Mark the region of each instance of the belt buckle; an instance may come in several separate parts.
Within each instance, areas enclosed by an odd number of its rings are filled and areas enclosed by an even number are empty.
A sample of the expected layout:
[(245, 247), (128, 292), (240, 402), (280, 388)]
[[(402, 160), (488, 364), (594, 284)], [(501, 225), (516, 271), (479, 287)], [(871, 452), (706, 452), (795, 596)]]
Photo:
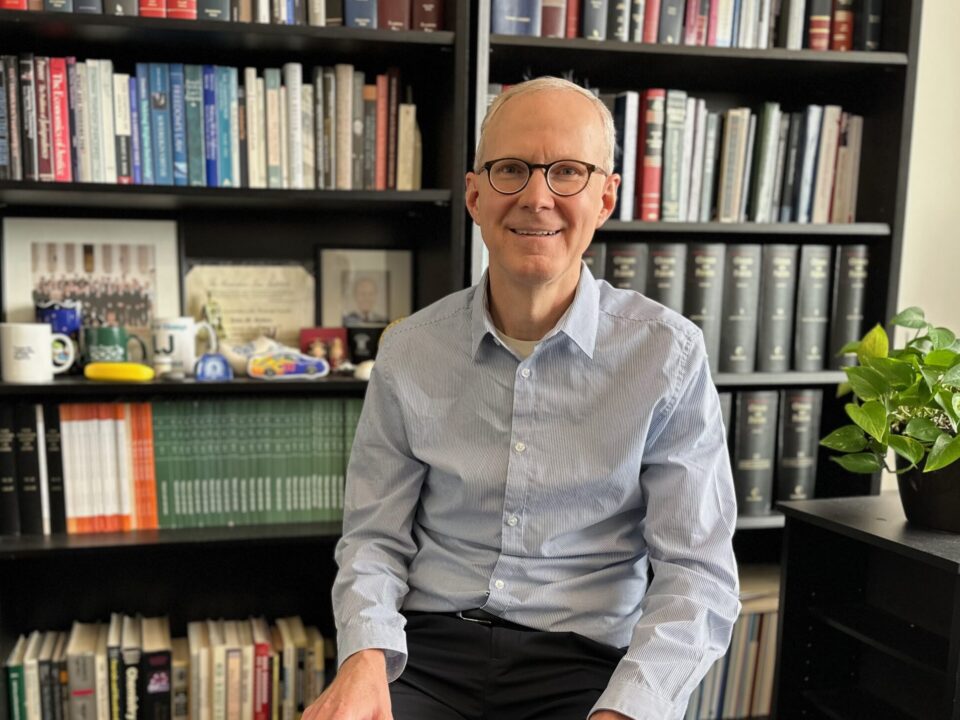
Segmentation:
[(469, 622), (489, 626), (493, 625), (492, 621), (484, 619), (468, 617), (463, 614), (464, 611), (457, 611), (456, 616), (460, 619)]

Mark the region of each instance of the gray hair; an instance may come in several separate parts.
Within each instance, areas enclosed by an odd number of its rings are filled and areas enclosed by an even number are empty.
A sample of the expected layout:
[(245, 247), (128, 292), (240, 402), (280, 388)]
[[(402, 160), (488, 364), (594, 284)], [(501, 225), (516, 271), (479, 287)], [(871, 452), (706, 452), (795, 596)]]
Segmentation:
[(607, 106), (590, 91), (568, 80), (550, 76), (543, 76), (514, 85), (496, 97), (489, 107), (481, 125), (480, 136), (475, 157), (474, 172), (480, 172), (482, 165), (481, 161), (484, 156), (486, 131), (492, 119), (504, 104), (514, 97), (539, 91), (560, 90), (567, 90), (576, 92), (590, 100), (600, 116), (603, 128), (603, 146), (604, 171), (613, 172), (616, 143), (616, 132), (613, 117)]

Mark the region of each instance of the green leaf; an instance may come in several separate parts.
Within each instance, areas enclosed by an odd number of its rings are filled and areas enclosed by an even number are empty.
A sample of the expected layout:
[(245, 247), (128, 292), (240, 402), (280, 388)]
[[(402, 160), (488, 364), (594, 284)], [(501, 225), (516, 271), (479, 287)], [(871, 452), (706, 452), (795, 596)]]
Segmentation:
[(861, 363), (863, 363), (865, 358), (883, 358), (887, 357), (889, 348), (889, 339), (884, 329), (881, 325), (877, 324), (864, 336), (855, 350)]
[(951, 403), (954, 414), (954, 418), (955, 416), (960, 422), (960, 393), (954, 393), (952, 397)]
[(853, 366), (843, 368), (847, 375), (848, 381), (856, 395), (863, 400), (874, 400), (891, 391), (891, 387), (880, 373), (868, 367)]
[(891, 321), (891, 324), (916, 329), (921, 329), (927, 326), (923, 310), (915, 306), (911, 306), (897, 314)]
[(886, 411), (881, 403), (874, 401), (868, 401), (861, 406), (851, 403), (845, 404), (845, 409), (850, 419), (869, 435), (885, 444), (888, 430)]
[(878, 471), (882, 468), (879, 460), (873, 453), (859, 453), (855, 454), (840, 456), (831, 458), (831, 460), (841, 465), (844, 469), (855, 473), (870, 474)]
[(935, 402), (943, 409), (953, 425), (954, 429), (956, 429), (960, 414), (955, 410), (954, 403), (954, 394), (947, 390), (942, 389), (936, 393)]
[(928, 388), (933, 391), (938, 384), (943, 373), (941, 369), (933, 367), (923, 367), (920, 371), (926, 382)]
[(911, 462), (915, 466), (923, 457), (925, 450), (924, 446), (912, 438), (895, 435), (889, 436), (889, 444), (897, 454)]
[(928, 336), (933, 344), (935, 350), (949, 348), (956, 338), (955, 334), (947, 328), (938, 327), (928, 331)]
[(848, 354), (853, 354), (857, 352), (860, 346), (860, 341), (852, 341), (845, 344), (836, 354), (837, 357)]
[(905, 429), (905, 434), (920, 441), (927, 443), (934, 442), (940, 435), (942, 431), (930, 420), (926, 418), (914, 418), (909, 421)]
[(940, 381), (942, 384), (954, 387), (960, 387), (960, 364), (955, 364), (941, 377)]
[(840, 398), (852, 392), (852, 389), (849, 382), (842, 382), (838, 384), (836, 394), (836, 398)]
[(820, 441), (820, 445), (836, 451), (847, 452), (858, 452), (867, 447), (867, 442), (862, 430), (855, 425), (846, 425), (833, 431), (826, 437)]
[(960, 458), (960, 437), (954, 437), (943, 432), (937, 439), (929, 454), (924, 468), (924, 472), (930, 472), (945, 467)]
[(924, 359), (924, 363), (929, 366), (933, 366), (947, 368), (953, 366), (957, 358), (957, 354), (950, 350), (944, 349), (939, 349), (928, 353)]
[(881, 374), (886, 381), (891, 387), (901, 389), (910, 387), (916, 381), (916, 373), (912, 365), (908, 362), (893, 359), (889, 358), (870, 358), (866, 360), (866, 365)]
[(926, 336), (921, 336), (910, 341), (907, 346), (915, 349), (922, 354), (928, 353), (933, 350), (932, 343)]

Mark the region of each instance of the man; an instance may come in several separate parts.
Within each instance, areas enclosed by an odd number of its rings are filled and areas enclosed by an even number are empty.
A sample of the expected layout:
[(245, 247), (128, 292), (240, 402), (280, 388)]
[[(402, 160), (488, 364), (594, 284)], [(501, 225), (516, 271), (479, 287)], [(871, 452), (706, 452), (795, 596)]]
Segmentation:
[(512, 88), (491, 106), (481, 134), (475, 169), (466, 175), (466, 203), (489, 251), (489, 268), (479, 286), (453, 294), (386, 332), (367, 394), (348, 472), (344, 533), (336, 552), (341, 569), (333, 590), (341, 666), (332, 686), (305, 712), (304, 720), (662, 720), (682, 717), (689, 694), (726, 647), (739, 610), (736, 571), (731, 545), (736, 509), (717, 393), (711, 381), (701, 333), (691, 322), (650, 300), (594, 280), (581, 262), (583, 251), (614, 208), (619, 176), (612, 174), (614, 133), (611, 115), (594, 97), (566, 81), (544, 77)]
[(383, 324), (387, 323), (387, 318), (375, 310), (380, 294), (380, 287), (374, 278), (361, 275), (353, 284), (352, 292), (355, 308), (344, 315), (343, 324), (347, 327), (362, 326), (366, 324)]

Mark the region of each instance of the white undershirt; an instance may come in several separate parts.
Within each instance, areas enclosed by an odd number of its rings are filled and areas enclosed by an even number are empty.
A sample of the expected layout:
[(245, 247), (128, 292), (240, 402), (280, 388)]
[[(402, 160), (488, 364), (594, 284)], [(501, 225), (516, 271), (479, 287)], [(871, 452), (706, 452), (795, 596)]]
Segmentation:
[(506, 335), (495, 327), (497, 337), (517, 355), (523, 360), (529, 357), (533, 352), (540, 340), (535, 340), (531, 341), (515, 339)]

